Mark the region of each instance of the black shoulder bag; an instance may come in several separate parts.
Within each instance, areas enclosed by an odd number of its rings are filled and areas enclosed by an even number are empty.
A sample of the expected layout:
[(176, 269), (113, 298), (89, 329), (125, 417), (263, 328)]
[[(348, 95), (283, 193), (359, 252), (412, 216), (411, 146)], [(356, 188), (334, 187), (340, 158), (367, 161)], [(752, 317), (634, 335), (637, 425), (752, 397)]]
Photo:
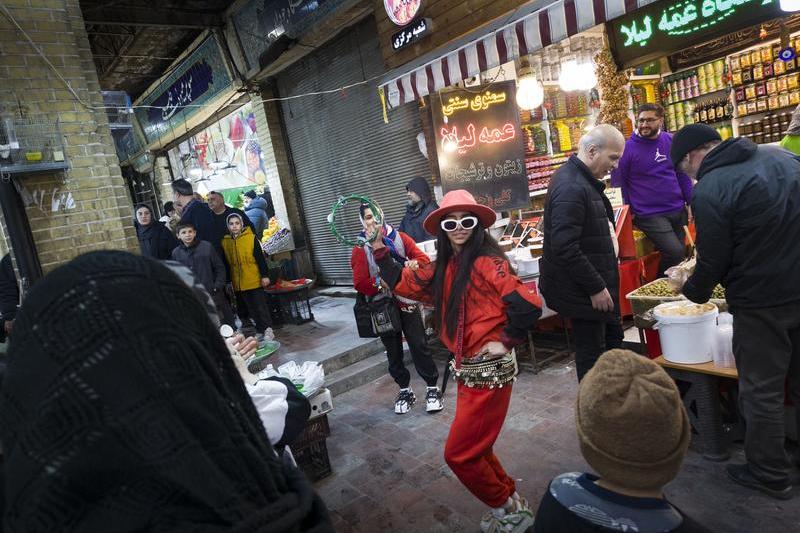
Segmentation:
[(374, 338), (389, 334), (402, 332), (402, 324), (399, 310), (393, 297), (383, 294), (375, 298), (368, 299), (362, 294), (358, 292), (355, 304), (353, 308), (359, 336), (363, 338)]

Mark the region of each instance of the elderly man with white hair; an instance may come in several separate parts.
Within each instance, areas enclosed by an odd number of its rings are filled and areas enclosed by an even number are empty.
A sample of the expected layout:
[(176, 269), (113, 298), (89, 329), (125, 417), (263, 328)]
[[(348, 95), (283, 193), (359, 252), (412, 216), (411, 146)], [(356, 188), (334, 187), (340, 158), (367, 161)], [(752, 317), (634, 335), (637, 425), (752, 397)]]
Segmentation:
[(623, 338), (619, 316), (618, 293), (619, 282), (618, 263), (612, 233), (614, 229), (614, 212), (608, 199), (603, 192), (605, 187), (601, 179), (616, 167), (625, 147), (625, 139), (617, 129), (609, 125), (601, 125), (592, 129), (580, 140), (578, 155), (573, 155), (553, 176), (545, 203), (544, 218), (544, 242), (540, 284), (542, 293), (548, 306), (571, 320), (576, 352), (575, 361), (579, 381), (591, 369), (601, 354), (607, 350), (621, 347)]

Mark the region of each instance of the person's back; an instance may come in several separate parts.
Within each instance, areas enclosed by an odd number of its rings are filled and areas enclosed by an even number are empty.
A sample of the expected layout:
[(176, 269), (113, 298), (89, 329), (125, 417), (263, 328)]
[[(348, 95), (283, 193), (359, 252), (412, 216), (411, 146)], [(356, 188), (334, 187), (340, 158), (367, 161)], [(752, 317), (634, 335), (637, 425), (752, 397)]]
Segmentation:
[(266, 209), (268, 207), (265, 199), (261, 197), (256, 197), (250, 201), (250, 204), (245, 208), (245, 213), (252, 223), (254, 227), (256, 236), (260, 239), (269, 222)]
[(572, 473), (561, 474), (552, 480), (541, 501), (534, 525), (534, 533), (565, 533), (637, 531), (641, 533), (711, 533), (673, 506), (664, 496), (662, 488), (676, 477), (689, 445), (691, 427), (678, 390), (671, 378), (653, 361), (627, 350), (611, 350), (602, 355), (581, 382), (576, 407), (576, 427), (582, 454), (586, 461), (599, 475)]
[[(699, 170), (693, 206), (697, 228), (698, 261), (710, 264), (710, 269), (696, 269), (720, 275), (726, 290), (726, 298), (732, 307), (769, 307), (800, 301), (800, 247), (786, 244), (800, 242), (800, 160), (790, 153), (777, 147), (759, 146), (744, 138), (726, 140), (706, 156)], [(690, 299), (702, 299), (705, 295), (693, 294), (694, 279), (689, 281), (683, 290)]]
[(195, 199), (188, 203), (184, 208), (179, 224), (191, 223), (196, 229), (198, 239), (212, 242), (215, 235), (215, 227), (212, 212), (206, 203), (199, 201)]

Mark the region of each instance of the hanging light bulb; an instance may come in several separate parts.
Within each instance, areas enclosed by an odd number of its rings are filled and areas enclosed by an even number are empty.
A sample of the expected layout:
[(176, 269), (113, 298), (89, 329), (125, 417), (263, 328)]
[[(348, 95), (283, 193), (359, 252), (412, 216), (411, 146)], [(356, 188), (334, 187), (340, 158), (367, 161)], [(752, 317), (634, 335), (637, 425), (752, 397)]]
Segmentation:
[(519, 108), (525, 110), (532, 110), (542, 105), (544, 98), (544, 90), (541, 81), (535, 76), (530, 68), (523, 68), (520, 72), (520, 76), (518, 80), (518, 88), (516, 96), (516, 101)]
[(787, 12), (791, 12), (800, 11), (800, 0), (780, 0), (779, 4), (782, 11)]
[(581, 78), (581, 72), (578, 64), (575, 59), (570, 59), (563, 62), (562, 61), (559, 78), (559, 86), (563, 91), (568, 92), (578, 90), (578, 87), (581, 83), (580, 76)]

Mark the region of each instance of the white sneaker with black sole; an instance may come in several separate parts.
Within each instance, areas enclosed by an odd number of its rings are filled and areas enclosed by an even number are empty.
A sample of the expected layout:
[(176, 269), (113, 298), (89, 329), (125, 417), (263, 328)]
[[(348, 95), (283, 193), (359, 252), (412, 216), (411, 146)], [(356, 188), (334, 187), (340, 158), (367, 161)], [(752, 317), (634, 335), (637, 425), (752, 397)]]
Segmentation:
[(443, 404), (442, 393), (438, 387), (428, 387), (426, 394), (426, 411), (429, 413), (441, 411), (443, 408)]
[(414, 404), (416, 400), (416, 398), (413, 392), (410, 388), (400, 389), (395, 402), (395, 414), (404, 414), (410, 411)]

